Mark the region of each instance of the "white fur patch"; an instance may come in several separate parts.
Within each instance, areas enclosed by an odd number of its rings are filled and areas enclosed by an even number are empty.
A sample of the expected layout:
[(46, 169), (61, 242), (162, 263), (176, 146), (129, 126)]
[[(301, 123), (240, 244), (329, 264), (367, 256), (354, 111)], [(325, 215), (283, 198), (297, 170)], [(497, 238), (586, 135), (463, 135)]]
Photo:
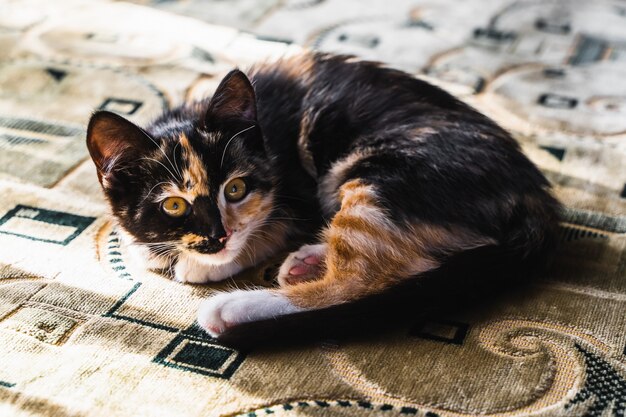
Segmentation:
[(268, 290), (238, 290), (231, 292), (218, 294), (204, 301), (199, 308), (198, 317), (198, 324), (213, 336), (217, 337), (230, 327), (243, 323), (268, 319), (303, 311), (303, 309), (295, 306), (284, 296), (276, 292)]
[(241, 271), (244, 268), (236, 262), (230, 261), (220, 264), (214, 264), (207, 262), (201, 262), (198, 258), (202, 256), (209, 257), (212, 255), (197, 255), (192, 256), (184, 253), (180, 255), (174, 268), (174, 280), (183, 283), (192, 283), (197, 284), (220, 281), (233, 276)]
[(133, 263), (144, 269), (164, 269), (168, 267), (169, 263), (167, 258), (158, 256), (149, 251), (148, 246), (137, 243), (130, 233), (126, 232), (122, 227), (118, 225), (118, 233)]

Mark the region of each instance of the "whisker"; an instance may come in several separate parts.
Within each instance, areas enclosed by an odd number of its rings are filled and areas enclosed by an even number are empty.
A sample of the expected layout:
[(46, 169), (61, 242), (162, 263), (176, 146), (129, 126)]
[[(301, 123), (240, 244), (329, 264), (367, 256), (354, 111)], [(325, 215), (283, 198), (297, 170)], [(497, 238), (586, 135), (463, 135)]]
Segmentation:
[(162, 184), (167, 184), (167, 182), (160, 182), (158, 183), (152, 187), (146, 195), (141, 201), (142, 204), (149, 196), (156, 187)]
[(231, 137), (228, 141), (224, 149), (220, 164), (220, 168), (222, 168), (224, 159), (225, 158), (225, 154), (228, 147), (232, 141), (234, 139), (239, 135), (251, 129), (257, 125), (253, 125), (240, 131)]
[(156, 248), (153, 250), (151, 250), (152, 253), (158, 256), (162, 256), (166, 254), (173, 253), (174, 253), (174, 248), (168, 247), (159, 247), (161, 248)]
[(133, 243), (135, 244), (147, 245), (158, 244), (175, 244), (179, 242), (176, 240), (161, 240), (163, 241), (153, 242), (143, 242), (139, 241)]
[(176, 156), (176, 151), (181, 144), (181, 143), (179, 140), (173, 151), (173, 158), (176, 170), (177, 170), (177, 172), (181, 178), (183, 177), (182, 173), (177, 163)]
[(147, 160), (155, 162), (159, 164), (168, 171), (168, 172), (175, 180), (179, 180), (182, 181), (182, 178), (177, 178), (171, 170), (167, 168), (164, 164), (157, 160), (153, 158), (145, 157), (142, 158), (142, 160)]
[[(145, 137), (146, 137), (156, 145), (157, 147), (166, 158), (169, 162), (173, 169), (173, 165), (172, 162), (160, 145), (150, 136), (145, 132), (142, 130), (141, 130)], [(181, 176), (181, 180), (182, 182), (182, 178)]]

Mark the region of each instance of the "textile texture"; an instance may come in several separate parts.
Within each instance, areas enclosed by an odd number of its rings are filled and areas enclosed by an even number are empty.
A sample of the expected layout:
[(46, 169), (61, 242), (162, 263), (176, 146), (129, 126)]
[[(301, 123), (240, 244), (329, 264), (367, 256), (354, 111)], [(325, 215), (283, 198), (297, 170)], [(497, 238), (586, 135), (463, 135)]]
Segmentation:
[[(626, 4), (619, 0), (436, 0), (289, 0), (177, 1), (139, 0), (133, 3), (98, 0), (0, 0), (0, 325), (0, 416), (392, 416), (622, 416), (626, 411)], [(357, 340), (318, 340), (291, 346), (238, 348), (216, 341), (196, 326), (195, 317), (199, 302), (217, 290), (254, 285), (272, 286), (273, 265), (264, 265), (226, 282), (207, 286), (181, 284), (135, 267), (110, 218), (84, 143), (86, 122), (94, 109), (110, 109), (141, 124), (185, 100), (208, 96), (228, 69), (299, 52), (302, 46), (379, 60), (437, 84), (489, 115), (514, 134), (527, 154), (549, 178), (565, 207), (560, 237), (562, 246), (550, 270), (524, 289), (457, 308), (453, 304), (388, 331), (367, 331)]]

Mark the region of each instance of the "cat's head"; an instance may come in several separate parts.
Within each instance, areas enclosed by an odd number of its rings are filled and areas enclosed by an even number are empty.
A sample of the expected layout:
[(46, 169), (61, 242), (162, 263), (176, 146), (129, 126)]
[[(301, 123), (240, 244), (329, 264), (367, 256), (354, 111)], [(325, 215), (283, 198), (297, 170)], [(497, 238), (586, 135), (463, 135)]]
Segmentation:
[(263, 225), (270, 220), (276, 183), (264, 148), (262, 134), (257, 122), (255, 93), (252, 86), (242, 71), (234, 70), (224, 78), (210, 101), (197, 103), (164, 115), (145, 130), (116, 114), (103, 111), (95, 113), (90, 120), (87, 135), (87, 146), (97, 168), (98, 178), (114, 214), (122, 228), (138, 242), (147, 245), (154, 254), (170, 255), (182, 252), (208, 264), (223, 264), (245, 254), (246, 247)]

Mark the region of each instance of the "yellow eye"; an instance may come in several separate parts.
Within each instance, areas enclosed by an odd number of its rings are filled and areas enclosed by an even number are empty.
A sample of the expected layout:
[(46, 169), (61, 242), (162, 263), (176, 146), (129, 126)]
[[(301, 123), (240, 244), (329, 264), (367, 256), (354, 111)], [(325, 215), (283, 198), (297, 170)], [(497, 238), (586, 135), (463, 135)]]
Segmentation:
[(162, 209), (164, 213), (171, 217), (177, 218), (188, 214), (190, 206), (188, 202), (184, 199), (180, 197), (167, 197), (162, 203)]
[(231, 180), (225, 185), (224, 194), (227, 200), (233, 202), (239, 201), (245, 197), (247, 193), (247, 187), (245, 181), (241, 178), (236, 178)]

